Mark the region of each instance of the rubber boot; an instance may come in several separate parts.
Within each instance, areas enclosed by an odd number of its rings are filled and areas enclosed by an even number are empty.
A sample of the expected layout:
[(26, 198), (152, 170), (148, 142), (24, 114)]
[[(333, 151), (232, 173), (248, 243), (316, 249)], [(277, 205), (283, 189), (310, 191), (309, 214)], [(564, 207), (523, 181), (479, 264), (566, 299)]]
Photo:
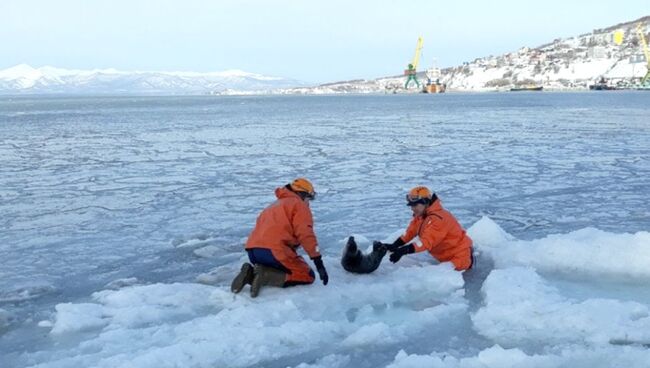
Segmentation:
[(248, 263), (244, 263), (241, 267), (239, 274), (233, 279), (231, 286), (231, 291), (234, 293), (239, 293), (243, 288), (247, 284), (252, 284), (254, 277), (254, 269), (252, 265)]
[(250, 292), (252, 298), (257, 297), (259, 293), (262, 286), (268, 286), (283, 287), (285, 283), (286, 276), (285, 272), (277, 269), (266, 266), (260, 265), (259, 264), (254, 266), (254, 277), (252, 283)]

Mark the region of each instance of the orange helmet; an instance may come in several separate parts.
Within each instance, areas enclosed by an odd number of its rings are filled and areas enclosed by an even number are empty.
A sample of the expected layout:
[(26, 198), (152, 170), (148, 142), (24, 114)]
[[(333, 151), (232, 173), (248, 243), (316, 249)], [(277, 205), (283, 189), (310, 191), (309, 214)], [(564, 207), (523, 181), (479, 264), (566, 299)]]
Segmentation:
[(299, 193), (301, 192), (305, 194), (305, 197), (311, 199), (311, 200), (315, 199), (316, 193), (311, 182), (305, 178), (298, 178), (289, 184), (292, 191)]
[(414, 206), (421, 203), (427, 205), (432, 202), (432, 193), (427, 187), (423, 186), (416, 186), (410, 190), (406, 196), (407, 206)]

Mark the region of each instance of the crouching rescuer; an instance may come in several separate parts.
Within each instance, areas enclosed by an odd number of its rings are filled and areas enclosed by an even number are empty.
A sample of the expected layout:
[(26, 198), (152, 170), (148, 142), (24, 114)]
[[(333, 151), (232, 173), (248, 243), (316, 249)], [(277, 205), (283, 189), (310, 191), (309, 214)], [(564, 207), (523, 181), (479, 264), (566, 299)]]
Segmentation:
[(275, 189), (277, 200), (262, 211), (258, 217), (254, 228), (249, 236), (245, 246), (250, 262), (243, 264), (239, 273), (232, 282), (231, 289), (234, 293), (239, 293), (247, 283), (251, 285), (250, 293), (252, 297), (256, 297), (263, 286), (285, 287), (303, 284), (312, 284), (315, 280), (314, 272), (305, 261), (303, 257), (297, 254), (297, 249), (300, 245), (312, 260), (324, 285), (328, 284), (328, 275), (322, 260), (317, 241), (313, 228), (313, 218), (309, 204), (316, 196), (312, 183), (304, 178), (298, 178), (286, 186)]
[[(391, 244), (386, 244), (375, 241), (375, 246), (382, 245), (391, 253), (389, 257), (391, 262), (396, 263), (406, 254), (427, 251), (440, 262), (452, 262), (456, 270), (460, 271), (469, 270), (473, 266), (472, 247), (472, 240), (453, 215), (442, 207), (441, 203), (437, 196), (424, 186), (419, 186), (410, 190), (406, 197), (407, 203), (413, 213), (413, 217), (404, 234), (398, 238)], [(417, 236), (418, 240), (411, 242)]]

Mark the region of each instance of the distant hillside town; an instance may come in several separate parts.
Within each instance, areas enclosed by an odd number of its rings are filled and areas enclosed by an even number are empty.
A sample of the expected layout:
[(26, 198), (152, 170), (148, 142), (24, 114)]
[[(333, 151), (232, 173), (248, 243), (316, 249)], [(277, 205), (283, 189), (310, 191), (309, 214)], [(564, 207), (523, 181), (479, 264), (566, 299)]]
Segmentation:
[[(634, 21), (615, 25), (607, 28), (593, 30), (593, 32), (565, 39), (558, 38), (547, 44), (532, 48), (523, 47), (516, 51), (502, 55), (482, 57), (455, 67), (438, 70), (417, 71), (416, 75), (424, 86), (431, 83), (432, 76), (449, 91), (494, 91), (522, 89), (573, 90), (582, 90), (596, 87), (609, 88), (640, 88), (642, 78), (648, 75), (650, 63), (644, 51), (644, 42), (647, 46), (650, 15)], [(406, 74), (369, 80), (356, 80), (333, 83), (312, 87), (286, 89), (281, 93), (304, 93), (308, 94), (331, 93), (418, 93), (425, 89), (405, 88)]]

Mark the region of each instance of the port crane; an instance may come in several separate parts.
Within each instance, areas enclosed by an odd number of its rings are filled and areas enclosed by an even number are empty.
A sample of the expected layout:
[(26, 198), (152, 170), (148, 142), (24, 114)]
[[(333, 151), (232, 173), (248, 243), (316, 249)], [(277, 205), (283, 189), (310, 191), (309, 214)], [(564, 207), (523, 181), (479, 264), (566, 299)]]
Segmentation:
[(406, 75), (407, 79), (403, 88), (407, 89), (411, 81), (415, 82), (416, 85), (419, 89), (420, 85), (416, 75), (417, 73), (417, 67), (419, 63), (420, 56), (423, 45), (423, 38), (420, 36), (418, 39), (414, 57), (412, 61), (408, 66), (406, 70), (404, 70), (404, 75)]
[(650, 84), (650, 52), (646, 41), (645, 34), (645, 26), (643, 23), (639, 23), (636, 28), (637, 34), (639, 38), (640, 43), (644, 53), (647, 65), (647, 71), (645, 75), (641, 80), (641, 85), (646, 87), (646, 84)]

